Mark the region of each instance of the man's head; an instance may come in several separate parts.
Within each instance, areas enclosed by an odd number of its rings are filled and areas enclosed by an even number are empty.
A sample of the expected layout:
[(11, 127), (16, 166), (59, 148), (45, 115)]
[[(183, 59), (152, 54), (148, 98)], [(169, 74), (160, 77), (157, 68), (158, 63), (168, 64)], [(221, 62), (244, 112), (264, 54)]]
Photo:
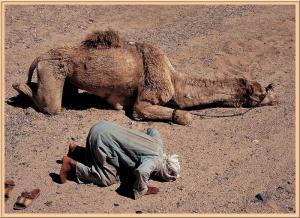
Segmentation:
[(180, 166), (178, 158), (178, 155), (174, 154), (175, 155), (165, 155), (164, 153), (164, 163), (162, 169), (159, 171), (158, 171), (156, 175), (160, 177), (162, 179), (166, 181), (174, 181), (179, 177), (180, 169), (181, 169)]

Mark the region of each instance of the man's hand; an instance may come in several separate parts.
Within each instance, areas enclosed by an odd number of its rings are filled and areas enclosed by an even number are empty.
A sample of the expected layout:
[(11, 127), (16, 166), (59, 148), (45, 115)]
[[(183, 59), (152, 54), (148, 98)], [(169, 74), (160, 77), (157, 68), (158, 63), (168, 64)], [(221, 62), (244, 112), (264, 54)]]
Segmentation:
[(160, 191), (159, 190), (157, 187), (152, 186), (148, 186), (148, 190), (145, 195), (156, 194)]
[(68, 152), (67, 156), (69, 156), (70, 157), (75, 150), (78, 145), (77, 145), (73, 142), (68, 142), (67, 141), (66, 146), (68, 146)]

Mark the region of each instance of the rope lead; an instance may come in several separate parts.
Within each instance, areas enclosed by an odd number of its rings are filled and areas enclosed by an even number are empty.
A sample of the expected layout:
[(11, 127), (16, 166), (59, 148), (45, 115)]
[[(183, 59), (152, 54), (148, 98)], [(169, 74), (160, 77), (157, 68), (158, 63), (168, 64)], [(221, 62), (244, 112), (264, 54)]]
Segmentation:
[[(202, 118), (206, 117), (213, 118), (218, 118), (229, 117), (242, 116), (244, 115), (255, 108), (256, 107), (250, 107), (252, 108), (248, 108), (246, 111), (242, 112), (239, 112), (227, 115), (212, 115), (202, 114), (195, 112), (191, 112), (192, 115), (200, 116)], [(257, 101), (257, 105), (255, 106), (258, 106), (266, 97), (271, 91), (273, 91), (274, 86), (273, 83), (270, 83), (269, 85), (265, 87), (266, 93), (263, 98), (259, 101)]]

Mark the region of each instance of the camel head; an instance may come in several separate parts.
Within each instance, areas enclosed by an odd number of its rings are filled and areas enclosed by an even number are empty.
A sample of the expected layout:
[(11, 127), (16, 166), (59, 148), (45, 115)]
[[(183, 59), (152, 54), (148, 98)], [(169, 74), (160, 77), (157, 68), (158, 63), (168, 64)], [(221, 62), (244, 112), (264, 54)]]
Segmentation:
[(243, 102), (243, 106), (248, 106), (252, 107), (261, 106), (271, 106), (277, 104), (277, 98), (273, 92), (273, 85), (272, 83), (265, 87), (261, 86), (258, 82), (254, 81), (249, 81), (249, 84), (247, 84), (247, 90), (243, 97), (244, 97), (245, 101)]

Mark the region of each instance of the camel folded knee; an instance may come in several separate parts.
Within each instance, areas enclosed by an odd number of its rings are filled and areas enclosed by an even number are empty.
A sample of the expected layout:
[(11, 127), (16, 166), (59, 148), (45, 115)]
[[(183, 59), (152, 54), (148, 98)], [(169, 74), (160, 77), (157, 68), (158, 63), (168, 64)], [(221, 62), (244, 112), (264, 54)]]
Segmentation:
[(159, 120), (172, 121), (178, 124), (185, 125), (189, 125), (192, 121), (192, 117), (190, 113), (185, 111), (173, 109), (166, 107), (158, 105), (154, 105), (148, 102), (138, 102), (134, 107), (133, 118), (136, 120), (142, 120), (146, 119), (151, 120)]
[(44, 98), (47, 96), (38, 96), (37, 93), (33, 92), (32, 88), (27, 84), (23, 83), (15, 83), (11, 86), (20, 94), (26, 96), (34, 103), (38, 110), (39, 110), (44, 113), (52, 115), (59, 113), (57, 112), (61, 112), (64, 110), (60, 107), (58, 107), (54, 104), (46, 104)]

